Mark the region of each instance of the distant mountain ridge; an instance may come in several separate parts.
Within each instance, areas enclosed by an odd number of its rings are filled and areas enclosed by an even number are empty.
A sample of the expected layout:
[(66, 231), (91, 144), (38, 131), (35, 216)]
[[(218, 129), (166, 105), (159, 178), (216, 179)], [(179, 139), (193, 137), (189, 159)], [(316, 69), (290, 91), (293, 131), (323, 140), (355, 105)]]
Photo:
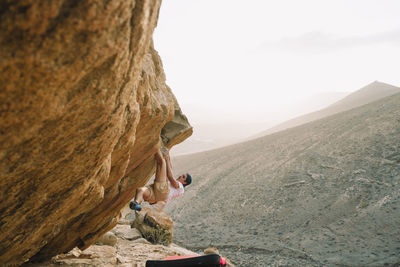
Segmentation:
[(378, 100), (388, 96), (393, 95), (400, 92), (400, 88), (389, 84), (377, 81), (373, 82), (340, 100), (334, 103), (323, 109), (310, 113), (292, 119), (273, 127), (254, 136), (248, 139), (253, 139), (270, 134), (316, 120), (341, 112), (355, 108)]
[[(248, 137), (259, 133), (288, 120), (297, 114), (306, 114), (326, 107), (329, 105), (334, 103), (350, 94), (349, 92), (334, 91), (332, 92), (326, 92), (312, 95), (292, 105), (290, 109), (280, 116), (276, 116), (273, 118), (269, 117), (265, 120), (260, 120), (260, 122), (252, 122), (239, 120), (234, 122), (193, 123), (193, 135), (184, 142), (173, 147), (170, 154), (173, 156), (196, 153), (226, 146), (248, 140)], [(200, 108), (196, 113), (203, 114)]]
[(389, 84), (377, 81), (374, 81), (366, 86), (340, 100), (337, 102), (329, 106), (328, 108), (338, 107), (342, 107), (344, 109), (350, 107), (357, 107), (362, 105), (367, 104), (380, 99), (400, 92), (400, 88)]

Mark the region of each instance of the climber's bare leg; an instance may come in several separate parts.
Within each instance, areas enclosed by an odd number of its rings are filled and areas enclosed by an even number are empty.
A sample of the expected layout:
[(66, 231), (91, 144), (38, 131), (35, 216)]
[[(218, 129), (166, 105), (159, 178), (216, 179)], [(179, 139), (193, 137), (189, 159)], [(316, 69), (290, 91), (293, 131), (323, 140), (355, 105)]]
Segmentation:
[(135, 201), (136, 203), (140, 204), (144, 201), (147, 201), (150, 196), (150, 192), (148, 188), (146, 187), (141, 187), (136, 190)]
[[(163, 182), (167, 180), (166, 169), (166, 163), (164, 159), (159, 149), (155, 155), (156, 163), (157, 163), (156, 170), (155, 182)], [(141, 187), (136, 190), (136, 193), (134, 201), (139, 204), (140, 204), (144, 201), (148, 201), (151, 196), (151, 194), (150, 190), (146, 187)], [(164, 202), (157, 205), (163, 208), (166, 204), (165, 201), (158, 201), (160, 202)]]
[(156, 169), (155, 182), (163, 182), (167, 180), (166, 162), (160, 150), (159, 149), (155, 155), (155, 157), (157, 164)]
[[(166, 163), (159, 149), (155, 155), (156, 163), (157, 163), (156, 170), (155, 181), (158, 182), (166, 181)], [(151, 195), (151, 193), (147, 187), (141, 187), (137, 189), (135, 198), (135, 202), (140, 204), (144, 201), (148, 201), (148, 199)]]

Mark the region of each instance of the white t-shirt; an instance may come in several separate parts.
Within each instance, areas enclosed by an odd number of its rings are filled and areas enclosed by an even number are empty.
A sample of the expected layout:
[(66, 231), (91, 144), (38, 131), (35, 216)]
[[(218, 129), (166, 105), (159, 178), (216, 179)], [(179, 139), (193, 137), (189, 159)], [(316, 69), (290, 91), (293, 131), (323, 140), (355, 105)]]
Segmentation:
[(169, 184), (170, 190), (167, 201), (168, 202), (178, 197), (183, 195), (184, 193), (184, 187), (182, 183), (178, 182), (179, 186), (179, 188), (177, 189), (172, 186), (170, 182), (168, 182)]

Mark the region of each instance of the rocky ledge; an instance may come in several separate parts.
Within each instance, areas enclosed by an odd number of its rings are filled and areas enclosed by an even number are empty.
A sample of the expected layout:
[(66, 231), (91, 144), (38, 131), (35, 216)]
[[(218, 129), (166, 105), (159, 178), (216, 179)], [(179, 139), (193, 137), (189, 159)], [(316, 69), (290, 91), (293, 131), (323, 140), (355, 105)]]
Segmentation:
[[(36, 263), (29, 262), (23, 265), (23, 267), (41, 267), (72, 266), (77, 267), (81, 266), (90, 267), (104, 266), (135, 267), (146, 267), (146, 260), (162, 260), (169, 256), (199, 255), (202, 254), (219, 254), (218, 249), (212, 247), (208, 248), (199, 254), (172, 243), (173, 227), (173, 222), (169, 215), (162, 210), (146, 207), (140, 212), (133, 212), (126, 206), (122, 211), (123, 217), (113, 229), (102, 236), (92, 245), (83, 251), (78, 248), (74, 248), (70, 252), (55, 256), (50, 260), (44, 262)], [(235, 267), (227, 258), (227, 267)]]
[(183, 248), (173, 243), (167, 246), (161, 245), (155, 245), (144, 239), (139, 231), (129, 225), (118, 225), (114, 229), (93, 245), (83, 251), (77, 248), (65, 254), (60, 254), (45, 262), (37, 263), (29, 263), (22, 265), (25, 267), (42, 267), (69, 266), (74, 266), (97, 267), (97, 266), (144, 267), (147, 260), (159, 260), (169, 256), (196, 255), (196, 253)]

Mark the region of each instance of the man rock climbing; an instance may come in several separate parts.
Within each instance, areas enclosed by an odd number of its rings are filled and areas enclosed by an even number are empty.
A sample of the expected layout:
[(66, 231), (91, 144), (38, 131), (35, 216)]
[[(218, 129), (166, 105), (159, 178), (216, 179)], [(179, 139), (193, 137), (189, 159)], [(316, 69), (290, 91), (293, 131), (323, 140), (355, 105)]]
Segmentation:
[(184, 187), (190, 184), (192, 180), (191, 174), (183, 174), (176, 179), (174, 179), (172, 172), (172, 167), (170, 159), (169, 152), (166, 148), (163, 148), (161, 153), (161, 149), (156, 152), (155, 157), (157, 165), (155, 178), (154, 183), (148, 186), (142, 187), (137, 189), (135, 199), (130, 204), (130, 208), (134, 210), (140, 211), (143, 200), (147, 202), (152, 205), (155, 204), (162, 210), (168, 202), (173, 199), (183, 195), (184, 191)]

